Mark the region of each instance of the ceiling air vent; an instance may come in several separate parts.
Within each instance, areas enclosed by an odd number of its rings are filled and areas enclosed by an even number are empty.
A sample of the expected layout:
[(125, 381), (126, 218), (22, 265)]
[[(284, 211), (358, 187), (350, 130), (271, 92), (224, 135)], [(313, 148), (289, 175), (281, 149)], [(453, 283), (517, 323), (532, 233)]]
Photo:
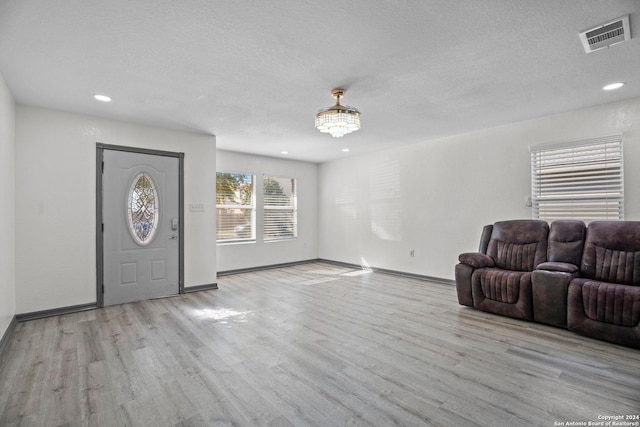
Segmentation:
[(597, 27), (586, 31), (579, 34), (581, 40), (583, 44), (584, 50), (588, 53), (620, 43), (631, 38), (629, 22), (629, 15), (625, 16)]

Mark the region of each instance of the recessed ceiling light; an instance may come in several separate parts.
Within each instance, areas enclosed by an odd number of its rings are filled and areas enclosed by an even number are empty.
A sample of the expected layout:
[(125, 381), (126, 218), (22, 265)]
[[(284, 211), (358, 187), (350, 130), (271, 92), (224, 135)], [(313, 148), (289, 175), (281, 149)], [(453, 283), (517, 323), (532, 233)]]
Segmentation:
[(288, 151), (282, 151), (281, 154), (288, 154)]
[(351, 150), (348, 148), (344, 148), (343, 147), (342, 152), (348, 152)]
[(620, 88), (626, 84), (623, 82), (615, 82), (617, 83), (612, 83), (605, 86), (602, 89), (606, 91), (613, 90)]
[(97, 95), (94, 95), (94, 99), (95, 99), (102, 102), (110, 102), (111, 100), (112, 99), (108, 96), (99, 94), (95, 94)]

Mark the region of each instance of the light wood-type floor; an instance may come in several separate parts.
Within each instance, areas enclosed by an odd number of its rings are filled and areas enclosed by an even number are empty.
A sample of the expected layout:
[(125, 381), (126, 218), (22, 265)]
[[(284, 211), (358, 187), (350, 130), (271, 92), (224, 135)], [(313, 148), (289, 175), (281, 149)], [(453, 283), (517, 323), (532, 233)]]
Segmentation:
[(0, 363), (0, 426), (255, 426), (469, 426), (556, 426), (560, 423), (597, 421), (603, 416), (640, 414), (640, 351), (579, 336), (560, 329), (483, 313), (458, 305), (454, 286), (377, 273), (364, 273), (331, 264), (314, 263), (218, 278), (220, 289), (19, 323)]

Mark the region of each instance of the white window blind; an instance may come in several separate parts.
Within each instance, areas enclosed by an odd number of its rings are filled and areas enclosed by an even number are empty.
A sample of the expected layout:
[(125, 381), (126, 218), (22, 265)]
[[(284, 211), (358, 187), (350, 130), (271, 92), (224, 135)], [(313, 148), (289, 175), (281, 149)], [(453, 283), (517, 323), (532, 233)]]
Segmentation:
[(624, 209), (623, 155), (622, 134), (605, 137), (573, 142), (535, 146), (531, 148), (532, 204), (532, 217), (552, 221), (558, 219), (578, 219), (587, 222), (595, 220), (623, 220)]
[(269, 176), (263, 176), (264, 202), (264, 241), (270, 241), (297, 238), (297, 190), (296, 179), (292, 178)]
[(254, 190), (255, 176), (251, 174), (217, 172), (216, 177), (216, 208), (217, 212), (216, 223), (216, 242), (233, 242), (252, 241), (256, 240), (255, 225), (255, 195)]

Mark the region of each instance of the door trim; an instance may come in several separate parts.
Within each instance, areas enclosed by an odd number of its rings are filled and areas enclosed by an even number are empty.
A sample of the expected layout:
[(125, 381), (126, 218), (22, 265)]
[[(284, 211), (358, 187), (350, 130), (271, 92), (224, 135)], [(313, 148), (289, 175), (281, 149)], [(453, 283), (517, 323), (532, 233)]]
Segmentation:
[(103, 191), (102, 178), (103, 172), (104, 150), (111, 150), (178, 158), (179, 162), (178, 169), (178, 189), (179, 233), (180, 238), (178, 244), (178, 282), (179, 286), (178, 293), (181, 294), (185, 293), (184, 286), (184, 172), (184, 153), (124, 146), (113, 145), (101, 143), (96, 143), (96, 295), (97, 307), (104, 307), (104, 271), (103, 210)]

